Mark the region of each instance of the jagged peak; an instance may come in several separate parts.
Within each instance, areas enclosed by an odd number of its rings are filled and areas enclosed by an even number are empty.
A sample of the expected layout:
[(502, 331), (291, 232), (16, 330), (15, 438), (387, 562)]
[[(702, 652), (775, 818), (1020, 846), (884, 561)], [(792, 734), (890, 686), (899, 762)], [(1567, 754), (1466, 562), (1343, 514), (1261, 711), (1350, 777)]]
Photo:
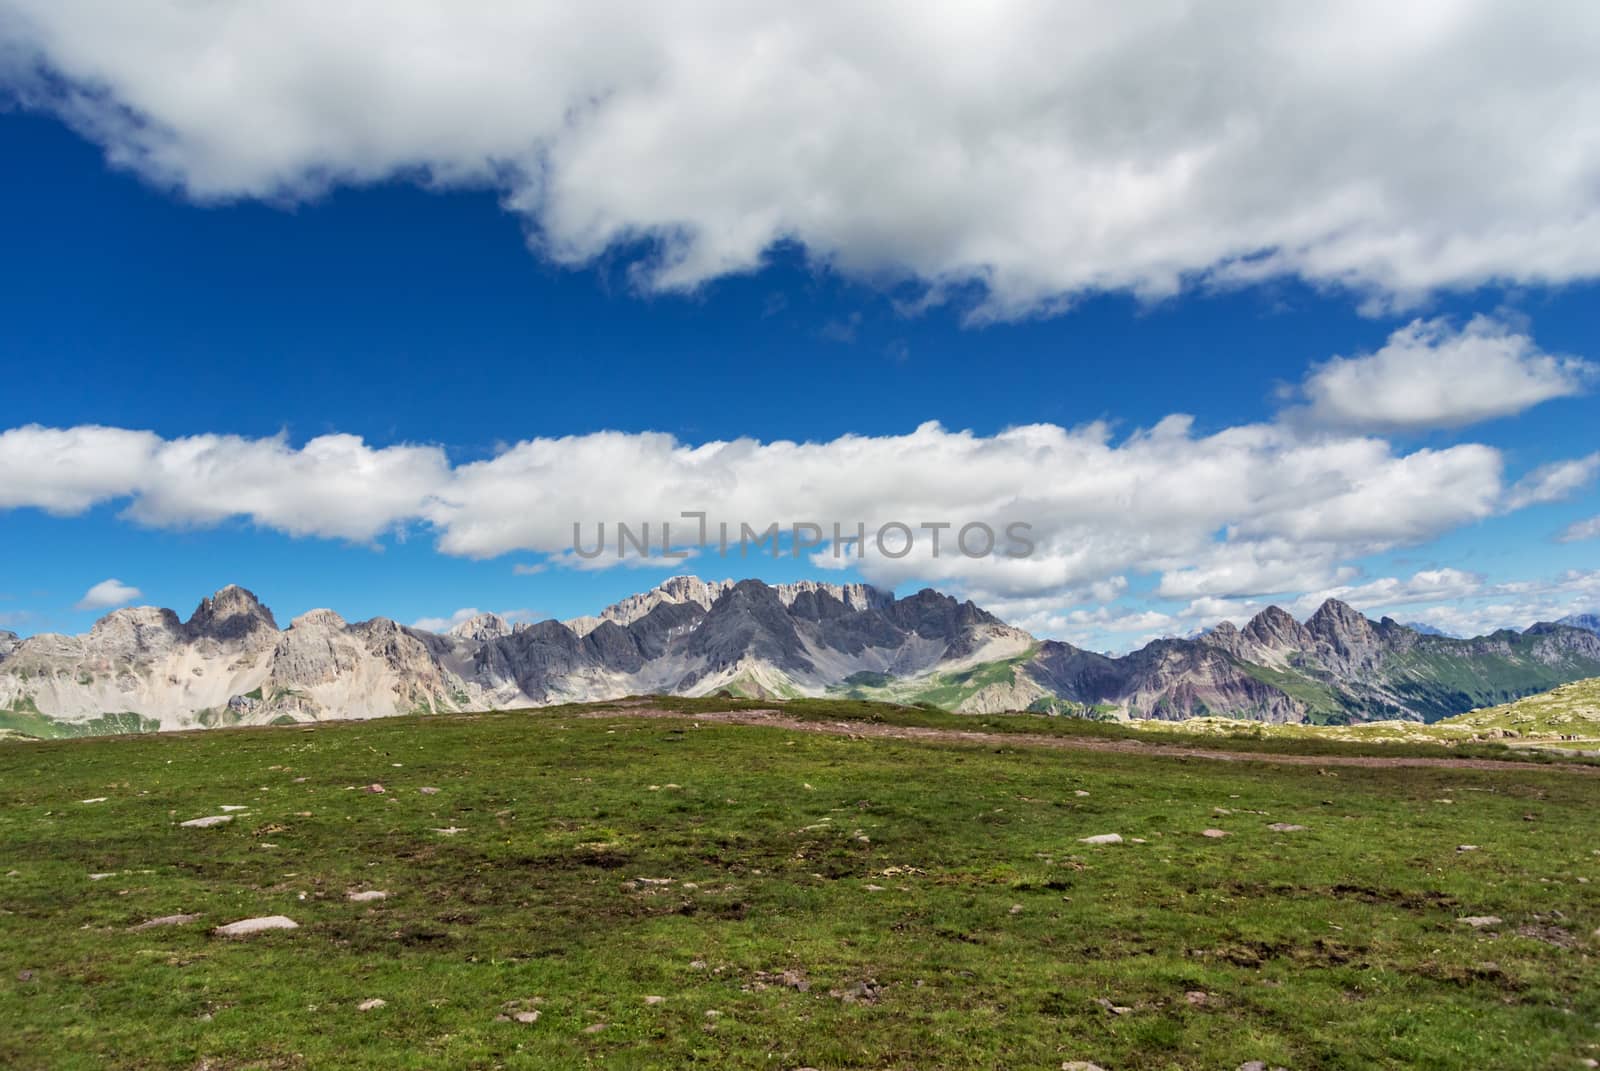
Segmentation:
[(458, 638), (482, 641), (507, 636), (512, 633), (512, 628), (504, 618), (492, 612), (484, 612), (476, 615), (449, 628), (447, 634)]
[(193, 632), (218, 638), (237, 638), (264, 628), (277, 631), (276, 622), (270, 610), (262, 604), (254, 593), (236, 584), (229, 584), (212, 595), (202, 600), (185, 625)]
[(1285, 610), (1277, 605), (1273, 604), (1258, 612), (1247, 624), (1247, 628), (1260, 624), (1265, 626), (1278, 627), (1294, 625), (1298, 624), (1295, 618)]
[(1370, 621), (1352, 606), (1335, 598), (1328, 598), (1306, 622), (1306, 626), (1314, 630), (1320, 627), (1337, 627), (1343, 629), (1357, 628), (1370, 630), (1372, 626)]

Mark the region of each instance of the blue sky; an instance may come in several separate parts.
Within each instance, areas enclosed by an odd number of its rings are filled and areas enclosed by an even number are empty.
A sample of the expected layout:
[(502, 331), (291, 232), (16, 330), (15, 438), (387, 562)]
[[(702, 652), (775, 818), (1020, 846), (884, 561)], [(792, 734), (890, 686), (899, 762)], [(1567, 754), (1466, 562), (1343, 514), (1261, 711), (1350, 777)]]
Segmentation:
[[(553, 157), (539, 206), (526, 208), (524, 188), (483, 171), (445, 182), (443, 162), (321, 160), (288, 146), (265, 165), (165, 105), (149, 73), (67, 48), (44, 28), (24, 44), (34, 53), (0, 111), (0, 358), (10, 372), (0, 433), (57, 428), (64, 437), (0, 444), (0, 628), (79, 632), (119, 599), (85, 597), (108, 578), (181, 612), (228, 581), (254, 588), (281, 619), (327, 604), (349, 617), (442, 618), (469, 607), (540, 617), (584, 614), (675, 571), (663, 568), (576, 569), (561, 563), (559, 534), (577, 520), (657, 518), (731, 484), (724, 514), (753, 522), (864, 519), (860, 499), (923, 510), (905, 521), (1035, 519), (1050, 541), (1049, 560), (1005, 574), (969, 562), (879, 561), (833, 571), (804, 560), (721, 560), (703, 553), (679, 569), (716, 577), (864, 579), (910, 591), (927, 581), (974, 597), (1036, 631), (1112, 650), (1278, 602), (1302, 610), (1335, 593), (1368, 610), (1470, 632), (1600, 605), (1600, 539), (1576, 538), (1600, 512), (1593, 362), (1600, 352), (1596, 274), (1580, 263), (1554, 275), (1533, 255), (1487, 271), (1413, 261), (1249, 271), (1197, 248), (1169, 288), (1167, 259), (1128, 263), (1107, 251), (1058, 276), (1059, 257), (970, 262), (982, 217), (946, 251), (923, 251), (916, 226), (864, 248), (854, 237), (893, 215), (884, 207), (842, 232), (812, 221), (744, 250), (741, 221), (693, 206), (684, 280), (672, 275), (673, 237), (623, 194), (584, 215), (558, 199), (560, 166), (583, 178), (585, 156)], [(124, 131), (39, 87), (41, 70), (62, 84), (93, 76), (144, 122)], [(672, 450), (747, 438), (754, 455), (724, 457), (709, 475)], [(346, 517), (347, 502), (395, 485), (418, 474), (416, 499)], [(421, 449), (346, 487), (332, 471), (405, 446)], [(322, 436), (357, 437), (356, 452), (313, 465), (297, 453)], [(1247, 489), (1232, 484), (1233, 435), (1264, 427), (1270, 440), (1244, 446)], [(70, 438), (92, 426), (150, 434), (142, 447)], [(1299, 483), (1326, 485), (1326, 498), (1271, 506)], [(176, 462), (170, 446), (197, 436), (212, 453)], [(1478, 397), (1429, 383), (1484, 374)], [(693, 479), (701, 497), (650, 490), (658, 480)], [(1207, 512), (1198, 479), (1241, 504)], [(151, 451), (137, 474), (106, 475), (137, 448)], [(1202, 500), (1176, 520), (1166, 510), (1175, 492)], [(1347, 379), (1315, 377), (1339, 356), (1352, 360)], [(813, 444), (803, 463), (782, 456), (783, 441)], [(757, 182), (748, 217), (777, 195)], [(582, 437), (621, 432), (615, 452)], [(521, 469), (516, 443), (544, 459)], [(1009, 429), (1055, 429), (1022, 442)], [(265, 441), (270, 458), (236, 460)]]

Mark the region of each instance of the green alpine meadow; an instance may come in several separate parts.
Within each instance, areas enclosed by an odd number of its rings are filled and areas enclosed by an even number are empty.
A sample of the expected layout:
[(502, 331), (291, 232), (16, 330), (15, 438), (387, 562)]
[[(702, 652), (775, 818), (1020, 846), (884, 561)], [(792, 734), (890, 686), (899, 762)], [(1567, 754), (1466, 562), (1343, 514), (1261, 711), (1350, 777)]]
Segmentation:
[(0, 744), (0, 1063), (13, 1068), (1111, 1068), (1579, 1067), (1600, 1055), (1600, 845), (1594, 837), (1600, 765), (1575, 753), (1532, 752), (1489, 742), (1374, 742), (1142, 732), (1068, 717), (959, 715), (854, 701), (755, 702), (637, 698), (613, 705)]

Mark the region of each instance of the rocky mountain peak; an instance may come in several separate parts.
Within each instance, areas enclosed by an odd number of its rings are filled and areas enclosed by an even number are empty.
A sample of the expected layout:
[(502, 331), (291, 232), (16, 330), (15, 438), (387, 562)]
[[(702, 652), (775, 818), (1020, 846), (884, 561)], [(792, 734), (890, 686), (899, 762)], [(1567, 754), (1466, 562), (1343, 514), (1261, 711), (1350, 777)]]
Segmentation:
[(6, 630), (0, 630), (0, 659), (4, 658), (20, 644), (20, 639), (16, 633)]
[(1259, 612), (1246, 626), (1242, 634), (1250, 641), (1264, 648), (1275, 650), (1298, 649), (1309, 645), (1309, 637), (1302, 626), (1286, 611), (1274, 604)]
[(481, 642), (512, 635), (512, 628), (506, 620), (497, 614), (485, 612), (474, 616), (453, 626), (447, 630), (447, 634), (459, 638)]
[(265, 632), (277, 633), (278, 629), (270, 610), (250, 591), (237, 585), (230, 584), (209, 597), (202, 600), (186, 624), (186, 628), (195, 636), (221, 640), (240, 640)]
[(317, 608), (306, 612), (294, 618), (291, 622), (290, 629), (303, 631), (316, 629), (341, 630), (347, 628), (347, 623), (343, 617), (331, 609)]
[(1368, 642), (1373, 635), (1373, 624), (1361, 613), (1342, 601), (1331, 598), (1326, 600), (1306, 622), (1306, 627), (1314, 636), (1331, 642), (1355, 640), (1362, 642)]

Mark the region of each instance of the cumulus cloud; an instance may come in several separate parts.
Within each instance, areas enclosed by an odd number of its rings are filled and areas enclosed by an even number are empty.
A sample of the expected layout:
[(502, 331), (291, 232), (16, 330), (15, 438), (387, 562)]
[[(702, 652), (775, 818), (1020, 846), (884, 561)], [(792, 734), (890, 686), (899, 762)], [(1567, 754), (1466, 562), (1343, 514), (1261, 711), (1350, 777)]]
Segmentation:
[(141, 597), (143, 593), (136, 587), (125, 584), (118, 579), (110, 578), (92, 586), (78, 602), (76, 608), (82, 610), (98, 610), (124, 606)]
[(98, 503), (127, 498), (126, 517), (153, 527), (209, 526), (236, 515), (292, 535), (366, 541), (420, 512), (427, 498), (449, 475), (449, 463), (440, 448), (405, 445), (374, 449), (353, 435), (322, 435), (295, 449), (283, 436), (253, 439), (235, 436), (203, 435), (166, 440), (149, 432), (94, 426), (59, 429), (31, 425), (0, 432), (0, 508), (31, 506), (60, 515), (78, 514)]
[(436, 0), (175, 4), (165, 0), (0, 0), (0, 73), (26, 105), (50, 110), (105, 147), (111, 162), (200, 198), (306, 198), (333, 186), (403, 178), (494, 188), (552, 261), (582, 265), (621, 245), (654, 250), (634, 268), (640, 286), (671, 291), (758, 266), (776, 241), (800, 242), (814, 260), (855, 275), (919, 280), (927, 298), (981, 291), (980, 316), (1011, 317), (1057, 310), (1082, 292), (1117, 290), (1160, 297), (1191, 283), (1236, 284), (1282, 275), (1348, 287), (1390, 305), (1489, 281), (1559, 283), (1600, 274), (1600, 144), (1580, 133), (1600, 125), (1600, 8), (1574, 4), (1547, 18), (1492, 0), (1223, 5), (1063, 3), (1015, 0), (969, 8), (921, 4), (632, 3), (465, 5)]
[[(682, 559), (660, 557), (667, 523), (680, 554), (717, 546), (724, 522), (735, 545), (742, 529), (815, 522), (831, 544), (835, 523), (847, 542), (812, 550), (815, 564), (851, 564), (877, 583), (946, 582), (1001, 599), (1104, 589), (1132, 572), (1158, 573), (1166, 596), (1250, 594), (1338, 581), (1343, 562), (1392, 547), (1418, 543), (1505, 509), (1501, 454), (1477, 443), (1403, 452), (1375, 437), (1302, 436), (1281, 425), (1247, 425), (1200, 436), (1181, 415), (1117, 440), (1103, 423), (1076, 428), (1031, 424), (986, 437), (929, 423), (903, 435), (847, 436), (822, 442), (736, 440), (689, 444), (665, 434), (608, 432), (519, 442), (490, 459), (451, 466), (438, 448), (401, 445), (377, 448), (350, 436), (322, 436), (296, 448), (286, 440), (207, 436), (165, 440), (145, 433), (27, 427), (0, 434), (0, 503), (66, 512), (113, 500), (136, 523), (165, 527), (207, 525), (235, 517), (290, 534), (367, 541), (414, 524), (430, 526), (443, 553), (479, 559), (530, 550), (559, 565), (599, 569), (619, 564), (615, 553), (588, 560), (574, 553), (574, 524), (586, 549), (603, 522), (613, 543), (619, 521), (640, 533), (650, 524), (651, 559), (631, 553), (621, 563), (676, 568)], [(1021, 549), (1007, 529), (1021, 523), (1035, 550), (1027, 557), (968, 557), (957, 550), (958, 531), (966, 524), (988, 525), (1002, 549)], [(900, 539), (850, 543), (858, 525), (870, 534), (895, 521), (917, 533), (912, 553), (895, 558)], [(938, 557), (926, 525), (948, 524)], [(136, 462), (103, 444), (137, 441)], [(696, 521), (682, 518), (685, 511), (706, 511), (704, 544)]]
[(1382, 348), (1372, 354), (1351, 358), (1336, 358), (1313, 369), (1300, 387), (1308, 406), (1298, 416), (1318, 425), (1369, 432), (1406, 432), (1459, 427), (1485, 420), (1514, 415), (1542, 402), (1581, 393), (1600, 370), (1591, 362), (1543, 353), (1531, 337), (1487, 316), (1476, 316), (1459, 331), (1444, 319), (1417, 320), (1393, 333)]

